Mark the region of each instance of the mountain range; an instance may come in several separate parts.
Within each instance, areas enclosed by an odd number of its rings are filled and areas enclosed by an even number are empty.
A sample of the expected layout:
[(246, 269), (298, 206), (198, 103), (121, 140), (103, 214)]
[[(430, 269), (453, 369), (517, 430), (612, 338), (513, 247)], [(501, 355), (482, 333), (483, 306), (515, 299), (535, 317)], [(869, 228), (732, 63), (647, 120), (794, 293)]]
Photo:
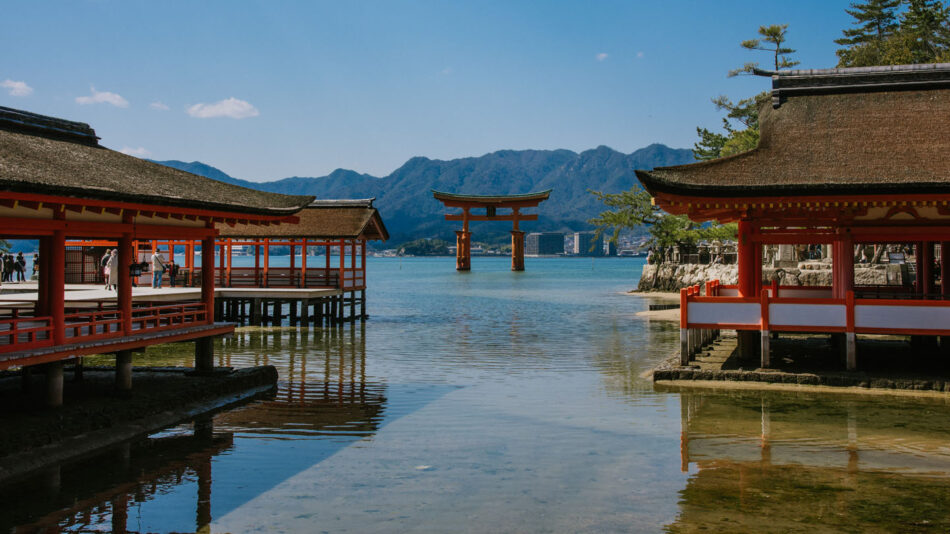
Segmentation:
[[(276, 193), (313, 195), (319, 198), (374, 198), (392, 238), (387, 247), (423, 237), (435, 237), (454, 241), (454, 232), (459, 224), (444, 221), (445, 208), (431, 196), (431, 189), (448, 192), (478, 194), (513, 194), (552, 189), (551, 197), (537, 208), (540, 220), (522, 224), (524, 231), (577, 231), (591, 229), (587, 220), (598, 215), (605, 208), (588, 190), (616, 193), (639, 186), (633, 170), (689, 163), (695, 160), (690, 149), (672, 149), (662, 144), (653, 144), (628, 154), (603, 146), (578, 153), (568, 150), (503, 150), (476, 157), (442, 160), (414, 157), (386, 177), (378, 177), (340, 168), (323, 177), (292, 177), (266, 182), (255, 182), (233, 178), (215, 167), (199, 162), (155, 161), (161, 164), (232, 184)], [(473, 241), (503, 241), (510, 230), (510, 222), (487, 222), (472, 225)]]

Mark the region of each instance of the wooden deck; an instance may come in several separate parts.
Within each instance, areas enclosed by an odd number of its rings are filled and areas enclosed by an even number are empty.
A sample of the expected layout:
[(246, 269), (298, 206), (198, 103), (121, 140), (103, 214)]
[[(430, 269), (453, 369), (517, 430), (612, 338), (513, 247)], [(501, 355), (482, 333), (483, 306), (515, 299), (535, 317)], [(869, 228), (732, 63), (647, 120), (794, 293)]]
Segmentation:
[[(225, 299), (235, 298), (244, 299), (282, 300), (289, 299), (302, 300), (317, 299), (342, 295), (342, 290), (329, 288), (215, 288), (215, 297)], [(88, 308), (92, 304), (117, 302), (117, 296), (115, 291), (106, 290), (97, 285), (79, 284), (71, 284), (65, 294), (66, 308)], [(189, 287), (165, 287), (158, 289), (147, 287), (135, 287), (132, 292), (133, 302), (167, 302), (199, 300), (201, 296), (201, 289)], [(38, 297), (35, 282), (28, 292), (0, 292), (0, 308), (28, 308), (33, 307)], [(13, 286), (19, 288), (27, 288), (29, 283), (22, 283)]]

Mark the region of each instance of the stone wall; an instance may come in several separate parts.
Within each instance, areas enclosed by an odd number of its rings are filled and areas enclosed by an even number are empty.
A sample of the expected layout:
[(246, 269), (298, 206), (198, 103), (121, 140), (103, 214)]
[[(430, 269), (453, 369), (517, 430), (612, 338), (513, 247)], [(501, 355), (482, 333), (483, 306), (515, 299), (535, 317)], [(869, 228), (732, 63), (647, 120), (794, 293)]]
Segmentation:
[[(644, 265), (637, 291), (677, 291), (682, 288), (697, 284), (703, 285), (707, 281), (717, 279), (724, 285), (737, 284), (737, 266), (718, 264), (671, 264), (651, 265)], [(832, 276), (831, 263), (827, 261), (800, 262), (797, 268), (763, 268), (763, 283), (770, 283), (773, 278), (778, 277), (781, 285), (794, 286), (832, 286)], [(901, 265), (856, 265), (855, 270), (855, 284), (860, 285), (902, 285)]]

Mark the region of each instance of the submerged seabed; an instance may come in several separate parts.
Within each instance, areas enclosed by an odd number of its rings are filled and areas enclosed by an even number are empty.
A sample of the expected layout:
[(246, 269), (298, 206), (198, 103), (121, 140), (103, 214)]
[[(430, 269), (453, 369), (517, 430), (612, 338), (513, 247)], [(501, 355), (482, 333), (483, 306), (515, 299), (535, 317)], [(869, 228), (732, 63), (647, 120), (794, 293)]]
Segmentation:
[[(649, 323), (634, 316), (649, 300), (622, 294), (639, 278), (640, 259), (529, 259), (525, 273), (510, 273), (507, 259), (475, 258), (471, 274), (455, 273), (452, 259), (393, 259), (370, 261), (369, 323), (337, 329), (244, 329), (218, 346), (220, 365), (277, 365), (281, 378), (277, 396), (172, 429), (0, 490), (0, 528), (155, 531), (501, 532), (720, 531), (738, 532), (945, 531), (950, 527), (950, 407), (944, 400), (805, 393), (665, 393), (640, 375), (675, 350), (676, 325)], [(151, 349), (138, 363), (189, 364), (190, 345)]]

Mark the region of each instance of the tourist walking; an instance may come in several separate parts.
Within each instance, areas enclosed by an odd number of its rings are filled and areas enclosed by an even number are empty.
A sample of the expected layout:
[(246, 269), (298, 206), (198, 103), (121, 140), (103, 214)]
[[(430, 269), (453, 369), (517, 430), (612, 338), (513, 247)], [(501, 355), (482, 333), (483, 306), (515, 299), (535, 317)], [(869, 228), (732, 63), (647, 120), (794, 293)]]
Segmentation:
[(22, 252), (19, 252), (16, 258), (14, 267), (16, 275), (17, 282), (22, 282), (26, 281), (25, 275), (26, 265), (26, 261), (24, 257)]
[(109, 289), (109, 262), (112, 256), (110, 249), (106, 249), (105, 253), (102, 257), (100, 261), (100, 266), (103, 276), (103, 280), (105, 283), (105, 289)]
[(151, 262), (152, 260), (153, 279), (152, 288), (161, 288), (162, 278), (165, 271), (165, 265), (160, 253), (156, 252), (152, 254)]
[(117, 288), (119, 274), (118, 255), (118, 249), (112, 249), (107, 264), (106, 268), (108, 275), (106, 289), (116, 290)]

